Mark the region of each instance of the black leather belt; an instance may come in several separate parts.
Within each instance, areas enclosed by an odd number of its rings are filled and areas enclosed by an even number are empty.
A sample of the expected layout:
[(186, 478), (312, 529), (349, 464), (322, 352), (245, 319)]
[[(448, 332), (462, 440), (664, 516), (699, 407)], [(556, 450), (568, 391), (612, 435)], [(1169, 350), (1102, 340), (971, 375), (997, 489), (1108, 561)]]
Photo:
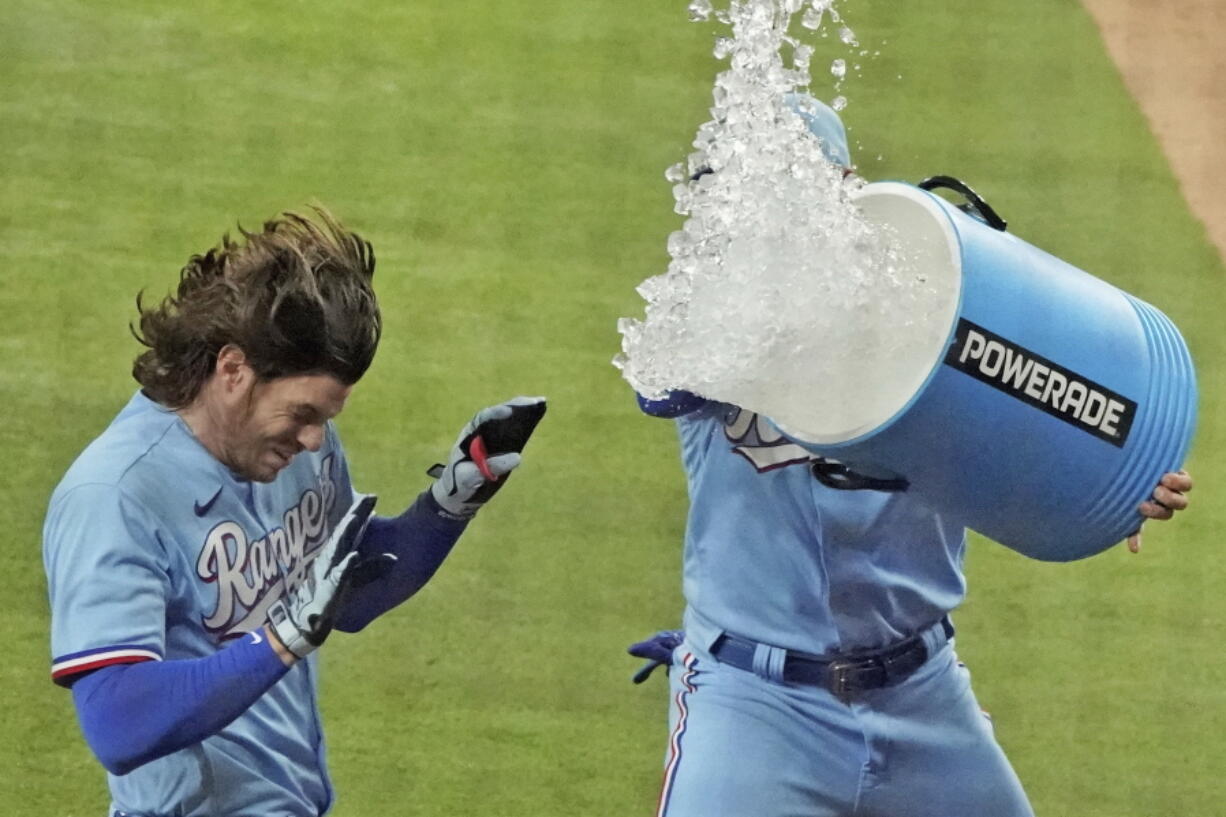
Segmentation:
[[(783, 663), (782, 678), (783, 682), (824, 687), (846, 703), (856, 693), (884, 688), (903, 681), (924, 664), (929, 655), (922, 633), (883, 648), (822, 657), (788, 651)], [(711, 648), (711, 653), (719, 662), (754, 673), (755, 657), (759, 644), (725, 633), (718, 638)], [(947, 640), (953, 636), (952, 624), (946, 616), (938, 624)]]

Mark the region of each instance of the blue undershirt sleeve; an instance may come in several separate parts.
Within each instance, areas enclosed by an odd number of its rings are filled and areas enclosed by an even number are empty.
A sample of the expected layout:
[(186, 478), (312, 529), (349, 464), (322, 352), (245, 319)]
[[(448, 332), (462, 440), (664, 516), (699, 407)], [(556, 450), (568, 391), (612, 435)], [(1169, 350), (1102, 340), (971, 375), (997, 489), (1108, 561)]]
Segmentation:
[(105, 667), (77, 679), (72, 687), (73, 699), (85, 739), (104, 767), (114, 775), (124, 775), (144, 764), (197, 743), (220, 731), (248, 708), (289, 670), (261, 634), (251, 634), (205, 658), (146, 662)]
[(449, 553), (469, 522), (445, 517), (430, 491), (426, 489), (404, 513), (394, 518), (375, 517), (370, 520), (361, 545), (362, 554), (391, 553), (398, 558), (386, 575), (354, 591), (346, 600), (336, 622), (336, 629), (346, 632), (358, 632), (377, 617), (408, 599), (430, 580)]
[(651, 416), (666, 418), (674, 418), (688, 414), (698, 409), (706, 402), (705, 398), (683, 390), (676, 390), (668, 393), (664, 398), (657, 400), (651, 400), (640, 395), (636, 394), (639, 406), (642, 412)]

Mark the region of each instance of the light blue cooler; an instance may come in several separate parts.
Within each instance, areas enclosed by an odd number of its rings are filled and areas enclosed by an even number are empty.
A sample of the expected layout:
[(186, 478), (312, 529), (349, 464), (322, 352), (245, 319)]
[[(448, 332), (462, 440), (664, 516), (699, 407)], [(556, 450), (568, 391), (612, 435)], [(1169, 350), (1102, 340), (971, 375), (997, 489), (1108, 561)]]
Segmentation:
[(1004, 222), (968, 188), (949, 177), (934, 177), (924, 187), (951, 187), (969, 201), (959, 208), (926, 189), (896, 182), (871, 183), (856, 195), (856, 204), (870, 221), (886, 223), (923, 272), (949, 291), (948, 307), (930, 323), (926, 341), (914, 343), (918, 363), (909, 382), (876, 382), (872, 371), (863, 372), (870, 394), (855, 396), (870, 408), (855, 428), (823, 427), (819, 414), (794, 408), (769, 415), (784, 433), (812, 451), (873, 475), (902, 477), (934, 509), (1000, 543), (1037, 560), (1066, 561), (1094, 555), (1136, 532), (1142, 520), (1136, 506), (1149, 497), (1163, 473), (1179, 469), (1188, 451), (1197, 413), (1195, 376), (1188, 349), (1172, 322), (1154, 307), (1004, 231)]

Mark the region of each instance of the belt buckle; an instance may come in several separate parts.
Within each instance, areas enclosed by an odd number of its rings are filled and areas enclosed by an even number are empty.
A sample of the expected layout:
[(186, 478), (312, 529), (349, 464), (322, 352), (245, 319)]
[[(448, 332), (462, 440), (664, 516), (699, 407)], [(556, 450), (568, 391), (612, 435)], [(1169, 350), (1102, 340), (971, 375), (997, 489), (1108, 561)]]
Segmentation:
[(882, 682), (887, 671), (882, 660), (874, 655), (857, 658), (841, 658), (831, 661), (828, 667), (827, 688), (843, 703), (850, 704), (854, 693), (880, 687), (884, 683), (878, 682), (866, 687), (863, 683), (869, 673), (877, 673), (883, 675)]
[(849, 704), (853, 690), (851, 684), (851, 672), (859, 666), (861, 662), (844, 659), (835, 659), (829, 663), (827, 670), (828, 674), (827, 687), (832, 694), (845, 704)]

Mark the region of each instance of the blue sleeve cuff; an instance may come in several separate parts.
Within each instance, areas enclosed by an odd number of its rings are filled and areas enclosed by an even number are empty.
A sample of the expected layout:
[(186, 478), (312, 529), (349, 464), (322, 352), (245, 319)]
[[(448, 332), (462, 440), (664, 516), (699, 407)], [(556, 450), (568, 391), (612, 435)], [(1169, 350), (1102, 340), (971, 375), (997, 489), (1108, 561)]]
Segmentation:
[(651, 400), (636, 394), (640, 409), (646, 414), (657, 417), (666, 418), (676, 418), (692, 412), (698, 409), (705, 403), (706, 399), (687, 391), (677, 390), (668, 393), (665, 398), (658, 400)]
[(398, 519), (404, 518), (415, 508), (426, 511), (417, 518), (418, 523), (430, 526), (441, 534), (453, 533), (458, 536), (473, 517), (460, 518), (444, 509), (435, 498), (432, 491), (428, 489), (420, 494), (415, 502)]

